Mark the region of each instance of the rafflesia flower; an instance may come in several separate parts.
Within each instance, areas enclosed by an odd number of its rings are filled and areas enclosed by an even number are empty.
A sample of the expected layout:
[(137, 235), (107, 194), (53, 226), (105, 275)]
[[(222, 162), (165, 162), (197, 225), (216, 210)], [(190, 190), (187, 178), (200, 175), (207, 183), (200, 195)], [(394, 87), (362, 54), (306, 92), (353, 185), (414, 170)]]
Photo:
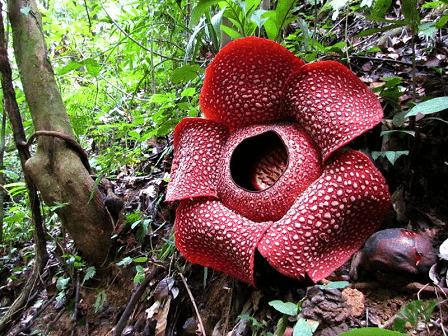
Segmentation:
[(175, 236), (177, 248), (189, 261), (221, 271), (254, 285), (254, 256), (259, 252), (279, 273), (299, 279), (308, 278), (315, 282), (324, 278), (345, 262), (377, 228), (388, 210), (390, 202), (386, 181), (365, 154), (352, 150), (340, 150), (344, 145), (379, 123), (383, 114), (378, 99), (349, 69), (334, 60), (306, 64), (276, 42), (248, 36), (231, 42), (218, 53), (207, 69), (199, 104), (206, 118), (184, 118), (174, 130), (174, 157), (167, 197), (167, 201), (181, 201), (176, 213)]

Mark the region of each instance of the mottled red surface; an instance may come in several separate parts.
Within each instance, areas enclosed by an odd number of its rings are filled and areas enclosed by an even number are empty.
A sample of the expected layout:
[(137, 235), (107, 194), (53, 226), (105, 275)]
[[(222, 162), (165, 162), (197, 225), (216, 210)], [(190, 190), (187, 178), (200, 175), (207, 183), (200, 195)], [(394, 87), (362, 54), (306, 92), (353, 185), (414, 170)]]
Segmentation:
[(285, 106), (283, 102), (285, 93), (284, 86), (290, 74), (305, 63), (289, 51), (273, 41), (252, 37), (248, 37), (231, 42), (219, 52), (207, 69), (203, 87), (201, 93), (200, 102), (201, 110), (208, 119), (219, 121), (231, 128), (237, 128), (254, 124), (278, 121), (280, 116), (286, 116)]
[(274, 42), (254, 37), (235, 40), (221, 50), (207, 69), (199, 105), (207, 118), (186, 118), (176, 128), (174, 137), (174, 161), (166, 200), (181, 200), (175, 223), (176, 246), (189, 261), (222, 271), (248, 283), (254, 284), (254, 256), (257, 250), (278, 271), (288, 276), (301, 279), (307, 276), (314, 281), (324, 278), (347, 260), (379, 226), (390, 206), (390, 201), (387, 186), (381, 174), (363, 153), (351, 150), (343, 152), (338, 149), (381, 121), (382, 111), (376, 96), (345, 66), (333, 61), (318, 62), (306, 65), (287, 50)]

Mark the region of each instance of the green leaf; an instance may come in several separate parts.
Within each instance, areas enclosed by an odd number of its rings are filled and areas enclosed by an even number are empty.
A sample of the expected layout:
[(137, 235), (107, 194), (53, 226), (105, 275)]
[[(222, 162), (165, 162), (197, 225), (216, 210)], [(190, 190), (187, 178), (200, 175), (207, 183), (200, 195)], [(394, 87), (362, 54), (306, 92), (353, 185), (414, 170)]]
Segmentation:
[(181, 97), (191, 97), (195, 95), (196, 93), (196, 89), (192, 87), (191, 87), (184, 89), (181, 93)]
[(132, 259), (131, 257), (126, 257), (124, 258), (116, 264), (118, 265), (116, 266), (126, 266), (131, 264), (133, 260)]
[(148, 257), (142, 256), (143, 257), (138, 257), (133, 259), (134, 262), (137, 263), (144, 263), (148, 261)]
[(342, 289), (347, 287), (351, 284), (347, 281), (334, 281), (324, 285), (319, 285), (318, 287), (322, 289)]
[(380, 152), (376, 151), (374, 151), (371, 153), (373, 160), (377, 160), (380, 157), (384, 157), (393, 165), (395, 164), (396, 160), (400, 157), (404, 155), (408, 155), (409, 153), (409, 151), (384, 151)]
[(408, 117), (415, 116), (418, 114), (427, 115), (439, 112), (443, 110), (448, 109), (448, 96), (443, 96), (445, 97), (440, 97), (434, 98), (417, 104), (405, 115), (406, 119)]
[(409, 303), (404, 307), (400, 311), (397, 315), (394, 322), (394, 329), (404, 332), (406, 331), (405, 324), (408, 323), (413, 327), (417, 326), (419, 322), (427, 322), (429, 321), (434, 310), (438, 303), (436, 300), (430, 300), (426, 301), (420, 300), (416, 300)]
[(403, 0), (401, 1), (402, 7), (402, 11), (406, 21), (407, 21), (408, 25), (415, 28), (419, 23), (420, 20), (419, 11), (417, 0)]
[(220, 1), (218, 0), (200, 0), (197, 5), (193, 8), (191, 16), (190, 26), (192, 26), (196, 25), (201, 17), (212, 5), (216, 4)]
[(283, 336), (285, 332), (288, 322), (288, 320), (286, 316), (285, 315), (278, 320), (274, 334), (274, 336)]
[(100, 64), (94, 59), (93, 58), (89, 58), (85, 60), (84, 59), (83, 63), (86, 67), (87, 72), (92, 76), (95, 77), (99, 75), (101, 68)]
[(425, 22), (421, 24), (420, 24), (418, 28), (419, 34), (425, 38), (431, 39), (434, 38), (437, 32), (436, 24), (433, 22)]
[(232, 40), (234, 40), (238, 38), (242, 37), (242, 35), (233, 29), (227, 26), (222, 24), (221, 26), (221, 30), (226, 34), (231, 37)]
[(446, 15), (442, 15), (439, 20), (435, 23), (436, 28), (440, 29), (444, 27), (448, 22), (448, 14), (444, 14)]
[(103, 290), (100, 290), (96, 296), (96, 299), (94, 305), (94, 309), (95, 313), (98, 313), (102, 308), (107, 298), (107, 295), (105, 291)]
[(295, 325), (293, 329), (293, 336), (312, 336), (316, 330), (319, 325), (319, 322), (317, 321), (300, 318)]
[(59, 68), (56, 72), (57, 75), (64, 75), (70, 72), (79, 68), (83, 65), (83, 63), (75, 61), (72, 61), (70, 62), (61, 68)]
[(266, 20), (264, 27), (269, 39), (276, 40), (279, 38), (280, 33), (283, 28), (289, 24), (291, 18), (291, 14), (295, 4), (296, 0), (278, 0), (276, 8), (274, 10), (268, 11), (263, 15)]
[(385, 329), (370, 327), (366, 328), (364, 328), (354, 329), (340, 334), (340, 336), (405, 336), (407, 335), (399, 332), (393, 331), (392, 331)]
[(139, 265), (135, 267), (136, 271), (136, 273), (133, 280), (134, 284), (139, 284), (143, 282), (145, 276), (144, 272), (144, 268), (141, 266)]
[(370, 18), (376, 21), (380, 21), (384, 20), (385, 15), (391, 6), (392, 2), (392, 0), (376, 0), (372, 9), (371, 12)]
[(264, 17), (264, 14), (268, 11), (261, 9), (255, 10), (251, 17), (251, 20), (256, 23), (256, 24), (260, 29), (268, 19), (267, 17)]
[(56, 284), (56, 288), (60, 291), (64, 290), (67, 286), (70, 281), (70, 279), (69, 277), (65, 278), (66, 277), (59, 277), (57, 280)]
[(96, 272), (96, 270), (94, 266), (91, 266), (87, 268), (85, 275), (82, 281), (82, 285), (87, 281), (95, 276)]
[(192, 80), (198, 76), (198, 74), (202, 72), (204, 70), (198, 65), (185, 65), (181, 67), (176, 69), (175, 69), (173, 73), (171, 78), (172, 82), (177, 84), (180, 83), (184, 83), (189, 81)]
[(282, 313), (287, 315), (294, 316), (298, 314), (298, 305), (294, 303), (290, 302), (284, 302), (280, 300), (274, 300), (267, 303), (271, 306), (276, 310)]
[(263, 25), (266, 32), (268, 38), (272, 40), (276, 40), (275, 39), (278, 34), (278, 30), (276, 22), (276, 16), (274, 12), (272, 11), (268, 11), (263, 14), (263, 17), (266, 19)]

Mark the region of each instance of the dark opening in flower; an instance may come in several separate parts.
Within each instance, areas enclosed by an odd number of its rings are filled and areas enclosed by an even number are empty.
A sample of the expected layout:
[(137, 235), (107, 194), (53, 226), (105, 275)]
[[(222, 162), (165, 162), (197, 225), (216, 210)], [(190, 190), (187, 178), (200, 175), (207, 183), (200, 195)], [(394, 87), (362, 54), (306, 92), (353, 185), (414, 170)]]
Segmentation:
[(224, 272), (254, 285), (254, 256), (257, 251), (281, 274), (300, 279), (307, 277), (314, 281), (321, 280), (345, 262), (377, 228), (390, 207), (390, 197), (383, 177), (365, 154), (352, 150), (340, 150), (344, 145), (379, 123), (383, 114), (378, 99), (348, 68), (335, 61), (324, 61), (306, 64), (277, 43), (254, 36), (233, 41), (220, 51), (207, 69), (199, 104), (206, 118), (184, 118), (174, 131), (174, 158), (167, 193), (167, 201), (181, 201), (176, 213), (175, 232), (176, 246), (188, 260)]
[(235, 149), (231, 157), (230, 164), (231, 177), (237, 185), (249, 191), (255, 192), (264, 190), (272, 186), (284, 173), (288, 165), (288, 154), (284, 143), (278, 134), (272, 131), (269, 131), (243, 140)]

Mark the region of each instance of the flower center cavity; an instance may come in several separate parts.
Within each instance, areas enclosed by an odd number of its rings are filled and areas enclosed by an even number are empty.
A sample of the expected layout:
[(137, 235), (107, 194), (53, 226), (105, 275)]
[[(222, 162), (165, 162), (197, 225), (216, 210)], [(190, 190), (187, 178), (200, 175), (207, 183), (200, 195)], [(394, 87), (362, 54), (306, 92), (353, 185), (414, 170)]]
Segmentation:
[(283, 174), (287, 168), (288, 164), (288, 151), (283, 141), (277, 133), (273, 131), (270, 131), (245, 139), (235, 148), (230, 161), (230, 170), (233, 181), (239, 186), (249, 191), (255, 192), (262, 191), (274, 185)]

